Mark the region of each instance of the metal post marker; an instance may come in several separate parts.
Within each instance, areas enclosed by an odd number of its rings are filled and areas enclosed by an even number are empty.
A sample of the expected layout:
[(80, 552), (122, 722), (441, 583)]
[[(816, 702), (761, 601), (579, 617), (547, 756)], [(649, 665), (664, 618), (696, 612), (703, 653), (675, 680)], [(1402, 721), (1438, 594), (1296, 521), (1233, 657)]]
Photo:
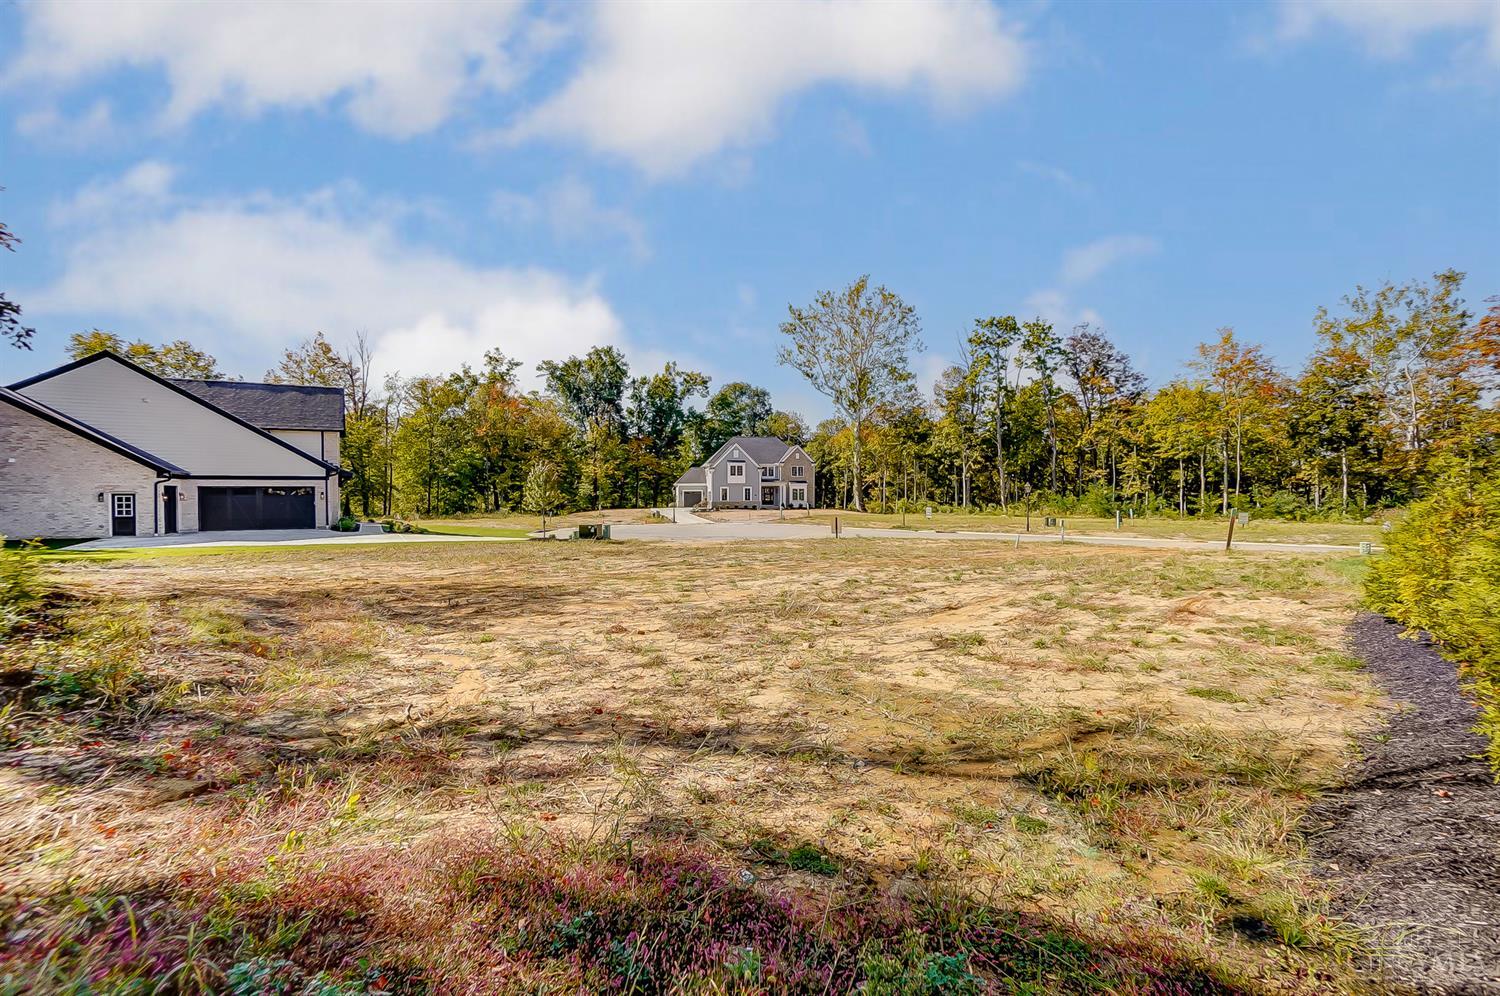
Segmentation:
[(1225, 546), (1226, 553), (1231, 550), (1235, 524), (1237, 517), (1235, 510), (1231, 509), (1231, 513), (1229, 519), (1229, 523)]

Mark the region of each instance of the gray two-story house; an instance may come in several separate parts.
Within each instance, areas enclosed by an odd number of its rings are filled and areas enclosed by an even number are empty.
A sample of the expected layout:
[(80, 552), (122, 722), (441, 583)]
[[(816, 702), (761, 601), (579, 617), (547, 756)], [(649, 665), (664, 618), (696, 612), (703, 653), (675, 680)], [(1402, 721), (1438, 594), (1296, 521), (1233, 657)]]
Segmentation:
[(675, 483), (674, 497), (677, 507), (790, 508), (812, 508), (815, 502), (814, 463), (801, 447), (773, 437), (735, 436), (728, 440), (703, 464), (690, 468)]

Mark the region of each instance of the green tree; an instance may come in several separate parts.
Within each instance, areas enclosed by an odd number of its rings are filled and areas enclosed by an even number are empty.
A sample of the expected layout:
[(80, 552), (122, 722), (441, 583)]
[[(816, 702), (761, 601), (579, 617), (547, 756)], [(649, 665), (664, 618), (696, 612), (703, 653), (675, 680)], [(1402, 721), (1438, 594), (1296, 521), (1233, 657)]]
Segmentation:
[(1059, 448), (1058, 401), (1059, 389), (1056, 378), (1067, 362), (1067, 354), (1063, 344), (1049, 322), (1038, 318), (1024, 324), (1019, 348), (1019, 361), (1032, 375), (1039, 394), (1045, 418), (1045, 432), (1048, 448), (1048, 487), (1054, 493), (1058, 493), (1058, 458)]
[(544, 361), (537, 367), (545, 378), (548, 392), (558, 400), (568, 418), (581, 433), (592, 423), (604, 423), (618, 438), (624, 431), (626, 396), (629, 380), (628, 366), (623, 355), (616, 347), (594, 347), (582, 358), (574, 356), (560, 362)]
[[(30, 350), (35, 330), (21, 324), (22, 308), (8, 298), (4, 292), (0, 292), (0, 339), (6, 340), (15, 348)], [(20, 241), (3, 222), (0, 222), (0, 248), (13, 252)]]
[(703, 457), (711, 455), (730, 438), (736, 435), (754, 436), (770, 435), (770, 421), (774, 413), (769, 391), (744, 382), (731, 382), (723, 386), (711, 396), (705, 408), (702, 440), (705, 450)]
[(1177, 380), (1161, 388), (1145, 402), (1139, 416), (1145, 440), (1156, 457), (1176, 464), (1177, 508), (1179, 516), (1187, 514), (1187, 461), (1196, 457), (1198, 464), (1199, 493), (1197, 512), (1202, 513), (1206, 499), (1207, 451), (1213, 440), (1210, 422), (1213, 404), (1205, 388), (1200, 384)]
[(668, 363), (660, 373), (631, 380), (626, 414), (633, 450), (637, 455), (633, 462), (637, 486), (634, 504), (641, 505), (640, 484), (643, 478), (648, 487), (652, 505), (660, 505), (662, 490), (687, 467), (679, 460), (684, 434), (695, 421), (693, 412), (688, 406), (691, 399), (707, 395), (709, 378), (699, 372), (680, 370), (675, 363)]
[[(1135, 370), (1129, 358), (1102, 332), (1085, 324), (1077, 325), (1064, 342), (1064, 369), (1074, 384), (1074, 393), (1083, 414), (1083, 428), (1078, 442), (1093, 453), (1093, 472), (1100, 478), (1105, 477), (1105, 465), (1108, 461), (1108, 482), (1111, 494), (1117, 489), (1116, 472), (1118, 441), (1124, 427), (1122, 421), (1124, 414), (1140, 400), (1146, 390), (1146, 378)], [(1084, 462), (1080, 454), (1079, 469), (1083, 472)]]
[(1014, 316), (1006, 315), (976, 319), (968, 341), (975, 365), (976, 383), (987, 407), (994, 444), (995, 468), (999, 498), (1003, 511), (1008, 510), (1008, 492), (1005, 443), (1009, 417), (1008, 412), (1016, 387), (1011, 378), (1022, 336), (1020, 326)]
[(110, 351), (161, 377), (172, 378), (213, 380), (227, 379), (212, 355), (195, 347), (187, 341), (179, 339), (157, 346), (138, 340), (128, 342), (114, 333), (94, 329), (87, 332), (74, 333), (70, 337), (67, 350), (72, 359), (81, 359), (102, 351)]
[(805, 420), (795, 412), (777, 410), (772, 412), (766, 422), (764, 429), (765, 434), (782, 440), (790, 444), (805, 446), (809, 438), (809, 431)]
[(539, 460), (531, 464), (526, 477), (522, 493), (522, 508), (541, 517), (541, 531), (545, 533), (547, 518), (558, 510), (564, 502), (564, 495), (559, 485), (557, 469), (551, 461)]
[(940, 415), (934, 434), (936, 442), (950, 457), (957, 467), (959, 504), (967, 510), (971, 502), (971, 484), (975, 460), (981, 444), (983, 395), (979, 387), (979, 374), (982, 368), (963, 350), (959, 363), (946, 368), (934, 387), (935, 403)]
[(853, 509), (863, 510), (861, 463), (862, 440), (872, 414), (883, 405), (896, 402), (911, 380), (909, 353), (921, 348), (920, 325), (914, 310), (884, 286), (871, 288), (867, 274), (839, 292), (821, 291), (809, 307), (788, 306), (789, 319), (780, 326), (789, 343), (779, 351), (779, 360), (802, 373), (816, 390), (828, 397), (849, 424), (852, 450), (850, 471)]
[(1347, 348), (1360, 356), (1368, 366), (1383, 417), (1397, 445), (1391, 448), (1391, 474), (1412, 485), (1435, 455), (1451, 449), (1472, 447), (1475, 431), (1483, 421), (1473, 418), (1482, 403), (1482, 388), (1494, 369), (1492, 358), (1460, 295), (1464, 274), (1452, 269), (1435, 274), (1432, 282), (1386, 283), (1371, 291), (1361, 287), (1343, 300), (1345, 314), (1335, 315), (1321, 308), (1313, 322), (1324, 347)]
[[(1343, 346), (1330, 345), (1311, 358), (1294, 391), (1289, 406), (1290, 439), (1310, 463), (1313, 506), (1321, 509), (1324, 477), (1337, 477), (1341, 511), (1347, 513), (1352, 480), (1363, 483), (1368, 491), (1370, 473), (1378, 469), (1382, 453), (1379, 401), (1374, 392), (1374, 383), (1368, 363), (1358, 352)], [(1377, 495), (1381, 484), (1375, 481)]]
[(1243, 459), (1247, 427), (1254, 425), (1266, 428), (1280, 394), (1282, 379), (1259, 344), (1246, 344), (1237, 339), (1233, 328), (1225, 327), (1218, 330), (1218, 339), (1197, 346), (1197, 357), (1190, 365), (1204, 375), (1217, 403), (1217, 423), (1222, 475), (1221, 488), (1221, 512), (1228, 514), (1230, 504), (1231, 484), (1230, 475), (1232, 450), (1233, 494), (1243, 494)]

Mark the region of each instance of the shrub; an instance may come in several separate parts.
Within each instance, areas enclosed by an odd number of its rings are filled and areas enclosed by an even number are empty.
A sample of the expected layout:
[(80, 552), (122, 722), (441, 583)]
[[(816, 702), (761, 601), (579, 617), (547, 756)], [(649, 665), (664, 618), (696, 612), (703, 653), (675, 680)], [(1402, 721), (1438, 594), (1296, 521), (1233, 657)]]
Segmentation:
[(424, 532), (425, 531), (411, 522), (398, 518), (382, 520), (381, 524), (385, 532), (405, 534)]
[(1479, 729), (1491, 739), (1487, 759), (1500, 775), (1500, 469), (1500, 465), (1478, 475), (1456, 470), (1443, 478), (1428, 498), (1413, 506), (1403, 522), (1390, 535), (1386, 554), (1372, 565), (1364, 585), (1369, 606), (1413, 629), (1425, 630), (1457, 665), (1474, 692), (1482, 711)]
[(0, 546), (0, 637), (10, 633), (29, 620), (41, 601), (44, 590), (37, 560), (31, 546), (9, 547)]
[(334, 531), (349, 532), (356, 532), (359, 528), (359, 523), (352, 516), (344, 515), (331, 527)]

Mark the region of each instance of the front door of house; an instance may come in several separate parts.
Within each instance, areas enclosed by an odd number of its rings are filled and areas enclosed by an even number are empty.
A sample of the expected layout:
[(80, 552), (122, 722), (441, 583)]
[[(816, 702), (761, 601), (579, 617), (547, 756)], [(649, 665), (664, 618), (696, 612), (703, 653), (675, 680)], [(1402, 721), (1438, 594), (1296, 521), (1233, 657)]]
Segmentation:
[(178, 490), (177, 486), (168, 485), (163, 487), (163, 532), (174, 535), (178, 530), (177, 520), (178, 508)]
[(110, 496), (111, 506), (111, 533), (115, 536), (136, 536), (136, 495), (128, 493), (115, 493)]
[(761, 504), (767, 506), (774, 506), (779, 505), (778, 494), (778, 487), (772, 486), (767, 487), (763, 485), (762, 492)]

